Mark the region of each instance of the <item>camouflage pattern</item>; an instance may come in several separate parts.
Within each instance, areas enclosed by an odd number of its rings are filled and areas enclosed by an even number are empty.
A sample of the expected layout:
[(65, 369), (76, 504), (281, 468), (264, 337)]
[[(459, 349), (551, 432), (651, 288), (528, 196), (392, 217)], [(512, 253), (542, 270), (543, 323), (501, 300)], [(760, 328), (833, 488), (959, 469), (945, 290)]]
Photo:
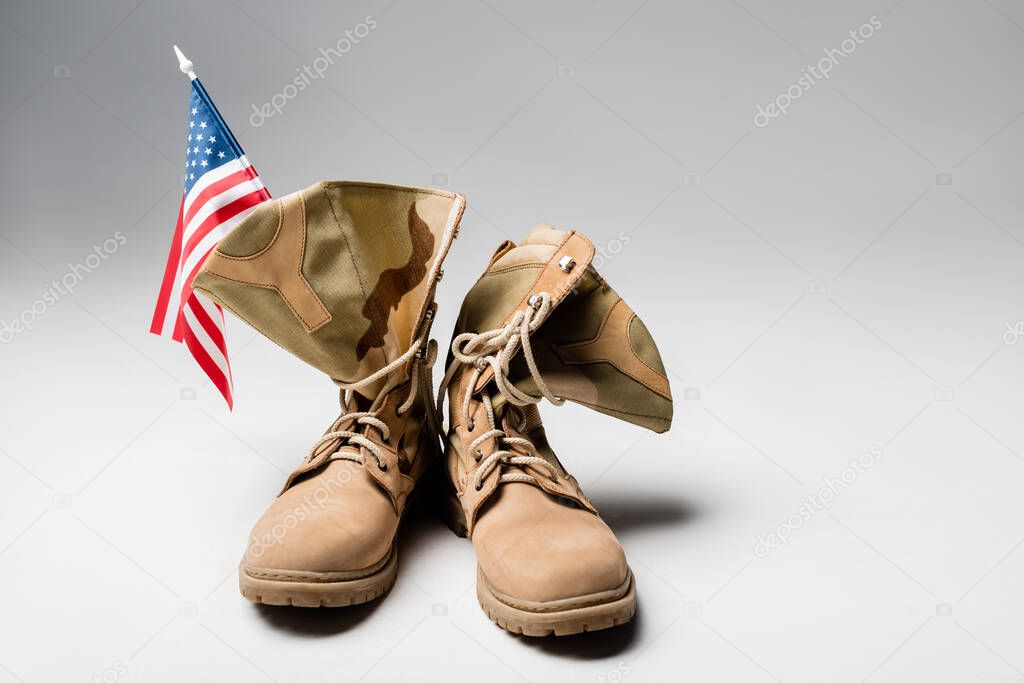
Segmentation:
[[(441, 273), (440, 266), (453, 241), (466, 201), (459, 195), (444, 191), (365, 183), (325, 181), (261, 205), (216, 246), (194, 281), (195, 288), (230, 310), (280, 346), (342, 383), (352, 383), (387, 365), (408, 349), (430, 305)], [(360, 392), (372, 399), (381, 387), (371, 385)]]
[[(542, 282), (567, 284), (551, 277), (557, 266), (571, 286), (554, 299), (554, 308), (531, 338), (531, 346), (541, 375), (555, 395), (659, 433), (669, 430), (674, 410), (668, 378), (654, 339), (640, 318), (592, 266), (593, 246), (578, 251), (573, 263), (558, 267), (560, 247), (572, 237), (585, 240), (580, 233), (559, 231), (547, 225), (538, 225), (518, 246), (508, 241), (500, 246), (482, 276), (466, 296), (455, 332), (478, 332), (499, 327), (538, 289), (551, 288)], [(519, 389), (540, 397), (520, 352), (511, 363), (508, 374)]]

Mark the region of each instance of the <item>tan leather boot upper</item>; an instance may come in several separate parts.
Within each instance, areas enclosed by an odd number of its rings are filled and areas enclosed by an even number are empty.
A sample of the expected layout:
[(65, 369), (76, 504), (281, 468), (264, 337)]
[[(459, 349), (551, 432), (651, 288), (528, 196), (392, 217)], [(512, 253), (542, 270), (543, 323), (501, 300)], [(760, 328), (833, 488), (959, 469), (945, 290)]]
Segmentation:
[(445, 463), (457, 504), (452, 507), (458, 530), (472, 537), (479, 564), (478, 597), (490, 617), (506, 629), (531, 635), (572, 633), (616, 625), (633, 617), (635, 590), (623, 550), (580, 487), (549, 448), (536, 405), (543, 397), (558, 405), (568, 399), (656, 431), (665, 431), (671, 423), (672, 404), (668, 381), (654, 342), (638, 317), (590, 266), (595, 248), (583, 234), (539, 226), (520, 245), (502, 244), (463, 304), (442, 389), (448, 393), (450, 416)]
[(410, 494), (436, 455), (438, 438), (429, 371), (436, 357), (436, 343), (428, 339), (435, 312), (434, 295), (444, 259), (455, 236), (466, 203), (461, 196), (441, 191), (363, 183), (323, 182), (262, 205), (218, 245), (195, 280), (195, 287), (226, 307), (287, 350), (326, 373), (341, 387), (341, 414), (317, 442), (252, 531), (239, 571), (242, 594), (256, 602), (310, 606), (354, 604), (380, 595), (394, 580), (396, 565), (394, 540)]
[(312, 574), (333, 574), (335, 578), (364, 576), (389, 559), (398, 525), (413, 489), (436, 455), (436, 441), (425, 410), (424, 395), (419, 395), (405, 412), (395, 413), (408, 387), (408, 382), (382, 395), (378, 401), (359, 411), (360, 396), (350, 394), (341, 415), (290, 477), (279, 495), (253, 528), (242, 564), (251, 577), (306, 577)]

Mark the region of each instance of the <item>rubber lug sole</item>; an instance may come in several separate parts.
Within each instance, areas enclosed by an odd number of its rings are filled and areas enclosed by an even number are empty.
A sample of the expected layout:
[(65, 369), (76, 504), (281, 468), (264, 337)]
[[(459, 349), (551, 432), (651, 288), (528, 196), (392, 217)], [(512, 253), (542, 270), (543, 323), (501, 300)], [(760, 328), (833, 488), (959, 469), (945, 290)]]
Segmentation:
[(330, 582), (317, 581), (275, 580), (252, 576), (246, 572), (244, 567), (239, 567), (239, 583), (241, 595), (255, 603), (279, 606), (312, 607), (343, 607), (361, 604), (380, 597), (392, 587), (397, 575), (397, 552), (393, 549), (388, 562), (373, 574), (353, 580)]
[[(508, 604), (497, 597), (490, 588), (482, 572), (478, 569), (477, 596), (482, 609), (495, 624), (507, 631), (529, 637), (564, 636), (607, 629), (627, 623), (634, 617), (636, 608), (635, 581), (631, 571), (627, 577), (628, 589), (624, 595), (612, 601), (558, 611), (538, 611), (521, 609)], [(586, 595), (580, 599), (585, 602)]]

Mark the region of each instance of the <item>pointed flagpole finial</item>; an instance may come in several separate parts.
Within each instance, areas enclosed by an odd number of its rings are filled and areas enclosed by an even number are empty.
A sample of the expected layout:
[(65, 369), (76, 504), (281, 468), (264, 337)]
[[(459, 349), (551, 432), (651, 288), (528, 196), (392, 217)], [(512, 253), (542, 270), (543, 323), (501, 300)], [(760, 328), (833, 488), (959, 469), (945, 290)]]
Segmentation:
[(173, 48), (179, 62), (179, 69), (191, 79), (189, 80), (195, 80), (197, 76), (194, 70), (194, 64), (182, 52), (175, 44)]

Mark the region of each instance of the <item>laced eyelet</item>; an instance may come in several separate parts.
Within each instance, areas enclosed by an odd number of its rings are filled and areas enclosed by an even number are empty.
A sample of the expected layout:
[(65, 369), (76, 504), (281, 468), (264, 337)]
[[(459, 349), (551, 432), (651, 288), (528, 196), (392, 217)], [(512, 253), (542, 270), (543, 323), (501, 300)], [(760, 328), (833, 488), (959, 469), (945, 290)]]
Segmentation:
[(467, 423), (467, 430), (471, 432), (474, 430), (475, 426), (475, 420), (471, 418), (470, 418)]
[(479, 449), (477, 449), (474, 454), (474, 458), (476, 462), (480, 462), (483, 457), (483, 452)]
[(380, 471), (385, 472), (389, 469), (387, 463), (383, 462), (378, 462), (378, 467)]
[(482, 490), (483, 486), (483, 482), (476, 482), (474, 486), (475, 490), (478, 491)]

